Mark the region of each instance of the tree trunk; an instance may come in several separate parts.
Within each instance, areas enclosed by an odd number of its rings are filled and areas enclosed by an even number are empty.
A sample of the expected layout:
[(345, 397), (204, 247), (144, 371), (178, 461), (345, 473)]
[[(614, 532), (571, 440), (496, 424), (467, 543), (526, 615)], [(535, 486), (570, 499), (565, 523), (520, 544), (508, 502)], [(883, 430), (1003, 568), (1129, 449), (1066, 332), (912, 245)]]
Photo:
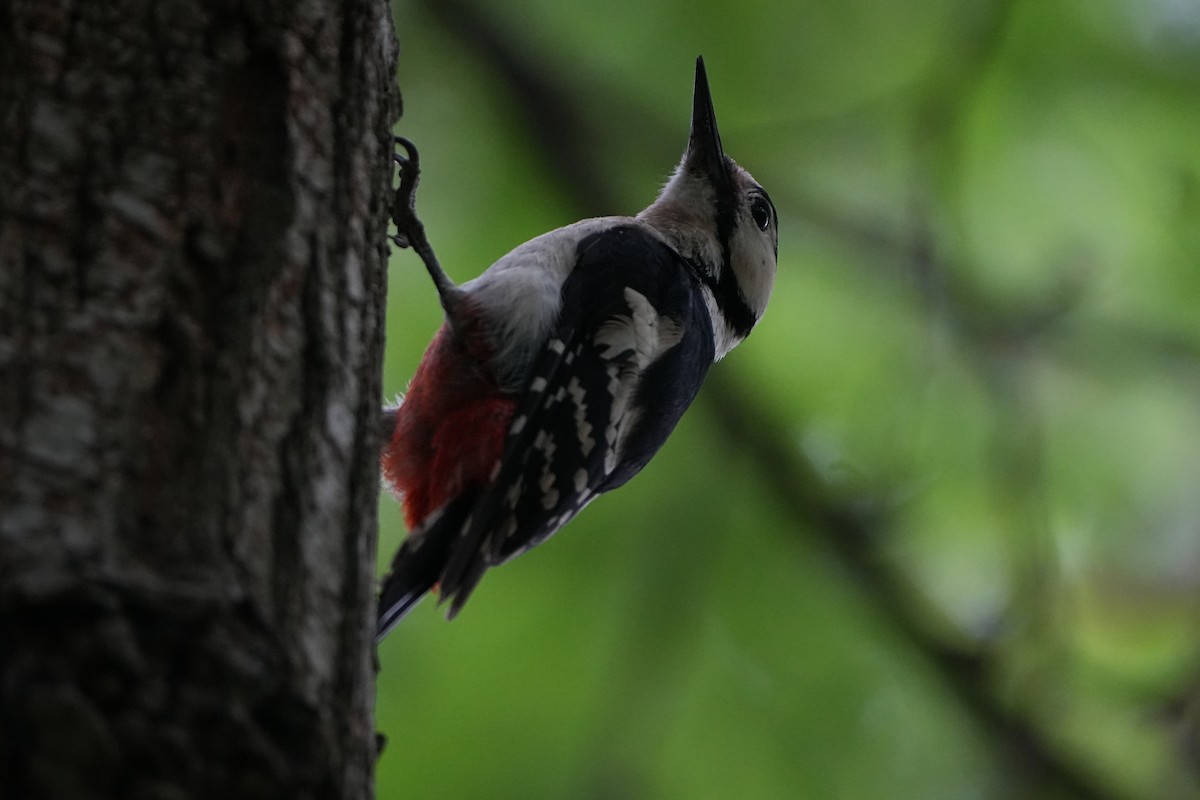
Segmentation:
[(394, 37), (388, 6), (378, 0), (251, 0), (245, 3), (126, 0), (7, 0), (0, 12), (0, 794), (15, 799), (370, 798), (374, 759), (372, 633), (378, 411), (391, 124), (395, 118)]

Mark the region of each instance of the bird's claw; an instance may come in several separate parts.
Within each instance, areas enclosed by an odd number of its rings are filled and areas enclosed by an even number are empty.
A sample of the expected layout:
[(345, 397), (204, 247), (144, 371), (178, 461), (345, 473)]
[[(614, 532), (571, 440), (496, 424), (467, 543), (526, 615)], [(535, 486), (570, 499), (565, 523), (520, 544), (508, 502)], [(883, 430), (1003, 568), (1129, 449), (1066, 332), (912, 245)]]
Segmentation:
[(442, 269), (426, 236), (425, 230), (415, 211), (415, 193), (420, 174), (419, 156), (415, 145), (404, 137), (394, 136), (394, 143), (404, 149), (405, 155), (393, 151), (393, 159), (399, 166), (399, 184), (395, 189), (392, 203), (391, 214), (397, 233), (388, 238), (399, 248), (411, 248), (423, 261), (437, 289), (441, 302), (449, 317), (453, 319), (459, 293), (455, 285)]
[(424, 229), (415, 212), (415, 195), (420, 175), (420, 164), (418, 151), (412, 142), (400, 136), (394, 136), (394, 145), (398, 145), (406, 151), (404, 155), (394, 151), (393, 159), (399, 168), (399, 184), (395, 189), (391, 211), (392, 219), (398, 232), (390, 238), (392, 242), (401, 248), (413, 247), (415, 242), (424, 241)]

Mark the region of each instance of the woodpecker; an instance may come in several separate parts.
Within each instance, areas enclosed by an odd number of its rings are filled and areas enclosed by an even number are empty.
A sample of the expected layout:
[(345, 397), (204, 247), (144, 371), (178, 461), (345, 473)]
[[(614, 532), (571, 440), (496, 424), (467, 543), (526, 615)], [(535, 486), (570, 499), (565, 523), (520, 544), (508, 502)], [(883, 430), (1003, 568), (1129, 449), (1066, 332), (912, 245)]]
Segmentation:
[(383, 477), (402, 502), (410, 534), (397, 553), (380, 592), (377, 636), (379, 640), (427, 593), (436, 588), (453, 619), (487, 570), (546, 540), (599, 495), (619, 487), (640, 471), (663, 444), (695, 397), (711, 365), (747, 337), (765, 311), (776, 274), (778, 232), (776, 210), (766, 191), (722, 150), (703, 60), (697, 58), (690, 134), (684, 157), (654, 202), (638, 215), (589, 218), (534, 238), (508, 253), (475, 279), (456, 286), (440, 266), (414, 210), (420, 159), (412, 142), (396, 137), (408, 155), (395, 154), (401, 173), (393, 210), (397, 245), (412, 247), (426, 264), (447, 317), (423, 357), (399, 406), (384, 409)]

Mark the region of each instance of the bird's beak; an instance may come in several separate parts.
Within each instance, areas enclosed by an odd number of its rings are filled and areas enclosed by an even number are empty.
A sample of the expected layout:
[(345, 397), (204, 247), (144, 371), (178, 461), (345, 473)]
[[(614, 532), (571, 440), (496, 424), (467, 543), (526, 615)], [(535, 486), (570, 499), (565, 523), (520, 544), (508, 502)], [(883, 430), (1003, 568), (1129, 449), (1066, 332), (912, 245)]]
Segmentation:
[(697, 57), (692, 120), (688, 148), (685, 157), (685, 164), (689, 170), (706, 176), (719, 191), (729, 188), (730, 178), (719, 135), (703, 59)]

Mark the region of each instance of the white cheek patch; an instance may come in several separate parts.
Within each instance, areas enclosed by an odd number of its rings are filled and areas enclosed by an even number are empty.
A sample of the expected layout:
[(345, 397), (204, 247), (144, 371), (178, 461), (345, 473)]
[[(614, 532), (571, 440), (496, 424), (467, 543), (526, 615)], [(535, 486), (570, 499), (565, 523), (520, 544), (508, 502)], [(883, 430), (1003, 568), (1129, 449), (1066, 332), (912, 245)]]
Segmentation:
[(749, 307), (760, 317), (765, 309), (773, 289), (777, 268), (773, 242), (767, 234), (749, 225), (739, 225), (731, 241), (731, 260), (737, 283)]

